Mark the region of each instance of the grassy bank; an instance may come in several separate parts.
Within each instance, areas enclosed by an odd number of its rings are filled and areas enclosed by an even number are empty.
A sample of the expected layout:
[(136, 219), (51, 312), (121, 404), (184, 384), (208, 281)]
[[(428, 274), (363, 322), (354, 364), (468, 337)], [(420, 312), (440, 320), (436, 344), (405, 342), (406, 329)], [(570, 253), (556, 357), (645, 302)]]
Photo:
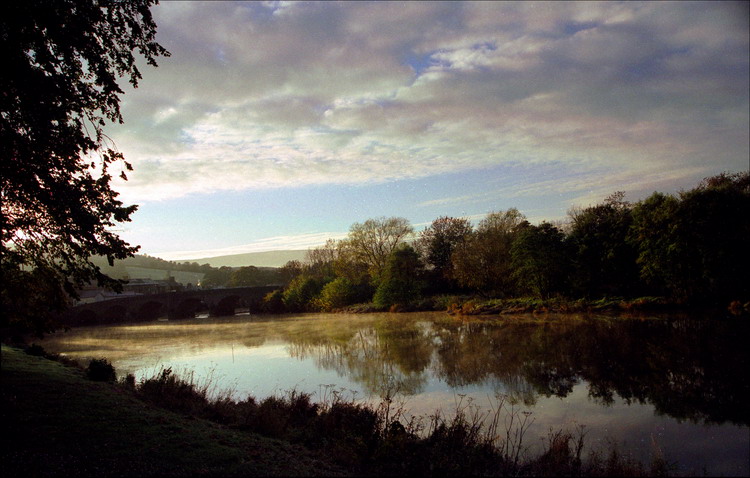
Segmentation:
[(0, 405), (3, 428), (2, 469), (4, 476), (195, 476), (327, 476), (344, 474), (340, 468), (298, 446), (252, 434), (229, 429), (202, 419), (187, 417), (146, 403), (127, 391), (110, 384), (88, 380), (82, 370), (39, 357), (30, 356), (17, 349), (2, 346)]
[[(221, 395), (209, 398), (207, 390), (173, 375), (170, 369), (139, 383), (127, 378), (117, 383), (91, 381), (93, 361), (87, 372), (4, 346), (2, 350), (2, 416), (6, 446), (2, 453), (3, 471), (11, 476), (154, 476), (161, 475), (250, 476), (289, 475), (449, 476), (478, 475), (501, 476), (633, 476), (664, 475), (668, 471), (663, 461), (653, 463), (648, 469), (611, 449), (582, 456), (584, 436), (560, 431), (550, 434), (546, 448), (539, 456), (527, 457), (523, 442), (524, 414), (511, 415), (517, 425), (503, 429), (507, 416), (497, 414), (491, 430), (482, 429), (480, 416), (459, 412), (452, 418), (434, 416), (425, 421), (406, 420), (390, 402), (374, 409), (334, 397), (321, 404), (313, 404), (307, 395), (291, 392), (284, 397), (270, 397), (259, 402), (251, 398), (238, 402)], [(101, 379), (108, 377), (106, 367), (96, 367)]]

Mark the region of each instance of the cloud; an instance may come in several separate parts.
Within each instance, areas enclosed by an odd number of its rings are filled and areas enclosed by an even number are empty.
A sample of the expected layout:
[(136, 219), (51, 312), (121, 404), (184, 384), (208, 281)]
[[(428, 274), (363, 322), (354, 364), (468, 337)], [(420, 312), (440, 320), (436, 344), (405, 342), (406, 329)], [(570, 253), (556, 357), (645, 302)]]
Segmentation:
[(277, 236), (260, 239), (247, 244), (213, 249), (188, 250), (153, 253), (157, 256), (169, 260), (183, 260), (239, 254), (283, 250), (305, 250), (322, 245), (329, 239), (339, 240), (345, 238), (348, 233), (344, 232), (322, 232), (320, 233), (306, 233), (294, 235)]
[[(596, 183), (603, 177), (624, 178), (634, 185), (659, 183), (658, 177), (690, 181), (719, 171), (745, 168), (748, 155), (748, 33), (746, 21), (738, 22), (734, 3), (615, 3), (415, 2), (293, 3), (167, 2), (154, 8), (161, 42), (174, 54), (157, 69), (145, 69), (140, 89), (126, 92), (123, 108), (126, 124), (112, 128), (111, 136), (135, 167), (130, 182), (118, 186), (128, 201), (156, 200), (203, 192), (325, 184), (364, 184), (474, 170), (505, 164), (533, 166), (564, 162)], [(527, 181), (526, 189), (543, 185), (543, 179)], [(575, 188), (580, 175), (567, 182)]]

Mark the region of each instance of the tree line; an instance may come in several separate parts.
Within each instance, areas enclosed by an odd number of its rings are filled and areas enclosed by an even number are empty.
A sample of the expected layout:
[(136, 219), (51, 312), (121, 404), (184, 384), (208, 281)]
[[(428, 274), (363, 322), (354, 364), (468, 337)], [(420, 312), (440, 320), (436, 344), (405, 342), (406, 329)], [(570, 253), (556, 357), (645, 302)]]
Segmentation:
[(265, 298), (267, 311), (328, 311), (368, 302), (378, 309), (411, 307), (427, 296), (446, 294), (474, 294), (488, 298), (533, 297), (544, 298), (557, 297), (580, 298), (659, 296), (681, 304), (725, 305), (732, 301), (750, 301), (750, 173), (723, 173), (703, 180), (697, 187), (674, 195), (656, 192), (635, 204), (624, 200), (623, 192), (616, 192), (597, 205), (570, 209), (565, 224), (542, 223), (534, 226), (516, 208), (489, 213), (474, 227), (467, 218), (439, 217), (418, 234), (405, 218), (376, 218), (352, 225), (347, 237), (309, 250), (304, 261), (290, 261), (279, 271), (286, 288)]

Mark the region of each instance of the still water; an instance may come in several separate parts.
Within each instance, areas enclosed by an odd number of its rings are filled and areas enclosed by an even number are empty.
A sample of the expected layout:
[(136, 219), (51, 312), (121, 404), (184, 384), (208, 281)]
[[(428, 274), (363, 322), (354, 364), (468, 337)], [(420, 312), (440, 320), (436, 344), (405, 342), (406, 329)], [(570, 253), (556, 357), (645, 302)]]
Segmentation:
[(533, 453), (553, 429), (574, 431), (583, 425), (588, 449), (603, 449), (614, 443), (620, 450), (647, 464), (655, 453), (662, 453), (678, 474), (750, 475), (750, 389), (747, 321), (703, 320), (684, 318), (551, 316), (541, 319), (529, 316), (455, 318), (444, 313), (410, 313), (406, 314), (308, 314), (288, 316), (240, 316), (77, 328), (50, 336), (41, 343), (46, 349), (82, 360), (105, 357), (111, 361), (120, 376), (131, 373), (138, 379), (155, 375), (163, 368), (171, 367), (174, 372), (219, 392), (231, 392), (238, 400), (250, 395), (257, 399), (294, 390), (312, 394), (314, 402), (329, 399), (332, 393), (376, 404), (389, 393), (413, 415), (429, 416), (439, 410), (450, 418), (458, 406), (489, 413), (502, 396), (506, 407), (529, 414), (532, 423), (524, 439)]

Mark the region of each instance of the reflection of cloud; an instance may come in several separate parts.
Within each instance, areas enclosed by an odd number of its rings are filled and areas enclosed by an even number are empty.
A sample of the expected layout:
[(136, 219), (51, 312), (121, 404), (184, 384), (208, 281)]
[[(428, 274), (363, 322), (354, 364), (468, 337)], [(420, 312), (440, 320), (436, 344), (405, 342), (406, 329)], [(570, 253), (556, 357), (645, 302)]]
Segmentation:
[(674, 180), (745, 168), (748, 154), (748, 37), (741, 5), (722, 3), (576, 3), (561, 5), (482, 2), (395, 4), (369, 3), (285, 3), (166, 3), (155, 8), (160, 40), (174, 55), (146, 72), (141, 88), (127, 93), (123, 107), (126, 124), (112, 129), (113, 138), (136, 168), (129, 183), (119, 187), (129, 199), (140, 200), (170, 198), (198, 192), (322, 184), (359, 184), (460, 172), (501, 164), (544, 164), (575, 161), (578, 170), (590, 173), (594, 183), (614, 183), (617, 176), (631, 176), (644, 169), (655, 175), (669, 174)]

